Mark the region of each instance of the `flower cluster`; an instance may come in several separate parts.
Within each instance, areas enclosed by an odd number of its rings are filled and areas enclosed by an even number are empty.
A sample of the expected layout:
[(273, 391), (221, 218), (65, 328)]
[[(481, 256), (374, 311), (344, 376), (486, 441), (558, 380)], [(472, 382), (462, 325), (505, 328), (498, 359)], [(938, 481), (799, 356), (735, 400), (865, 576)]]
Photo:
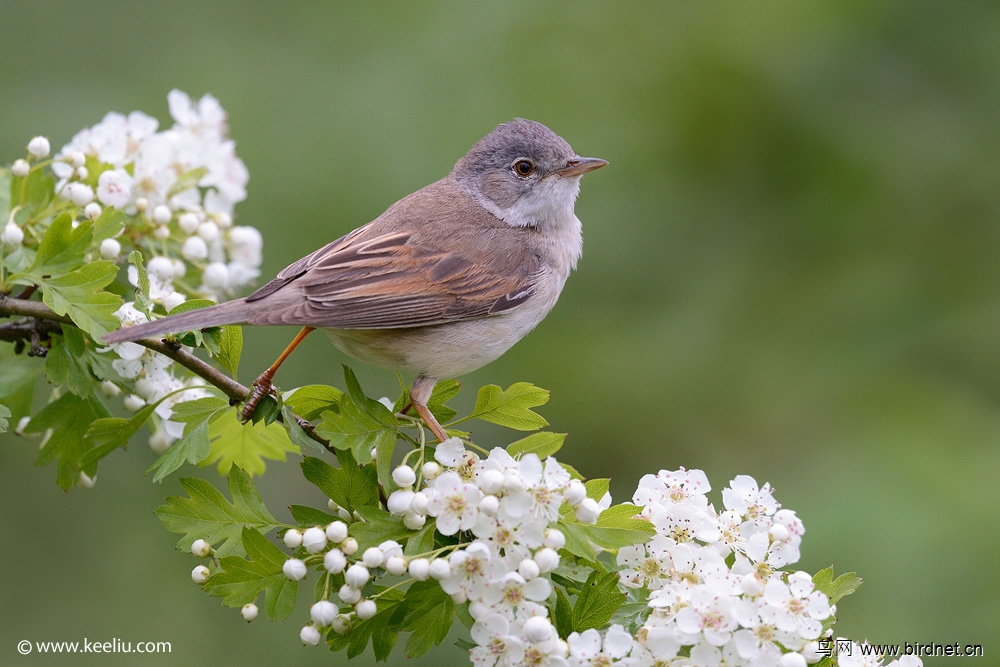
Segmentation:
[[(561, 565), (559, 552), (566, 538), (555, 526), (562, 510), (572, 511), (580, 522), (594, 523), (611, 498), (589, 499), (585, 485), (574, 479), (552, 456), (543, 461), (531, 453), (516, 459), (503, 449), (495, 449), (482, 460), (455, 437), (437, 446), (434, 461), (425, 462), (417, 471), (405, 464), (393, 470), (393, 479), (400, 488), (388, 496), (386, 506), (391, 514), (402, 517), (406, 527), (418, 531), (430, 517), (440, 535), (468, 538), (431, 552), (406, 558), (398, 542), (388, 541), (359, 553), (358, 541), (348, 535), (348, 524), (340, 520), (323, 527), (286, 531), (283, 540), (287, 547), (321, 555), (324, 569), (331, 574), (343, 574), (344, 583), (335, 593), (341, 605), (351, 605), (347, 612), (328, 600), (320, 600), (311, 607), (312, 622), (303, 628), (300, 636), (307, 645), (320, 642), (322, 628), (331, 627), (336, 633), (347, 633), (356, 621), (371, 618), (378, 609), (377, 595), (365, 600), (362, 589), (378, 573), (409, 577), (416, 581), (435, 580), (456, 604), (466, 604), (475, 622), (471, 633), (478, 646), (471, 651), (475, 665), (523, 665), (564, 664), (569, 646), (559, 638), (544, 606), (553, 589), (548, 575)], [(297, 581), (306, 575), (307, 563), (299, 558), (289, 558), (282, 569), (286, 576)], [(342, 518), (350, 522), (354, 517), (340, 508)]]
[[(158, 133), (158, 120), (136, 110), (127, 115), (111, 112), (98, 124), (81, 131), (57, 153), (50, 167), (57, 177), (56, 192), (63, 198), (83, 208), (87, 217), (96, 218), (107, 205), (140, 217), (129, 231), (152, 235), (148, 245), (155, 258), (150, 262), (151, 298), (154, 303), (175, 305), (185, 299), (173, 282), (185, 280), (189, 265), (199, 271), (200, 281), (186, 286), (185, 291), (217, 301), (252, 282), (259, 274), (262, 242), (260, 234), (252, 227), (233, 227), (233, 206), (246, 198), (247, 169), (235, 152), (235, 144), (228, 136), (225, 111), (214, 97), (205, 94), (196, 104), (184, 93), (175, 89), (167, 95), (174, 126)], [(121, 249), (119, 240), (107, 239), (101, 246), (102, 257), (116, 259)], [(158, 267), (153, 264), (157, 259), (168, 260)]]
[[(124, 326), (145, 321), (156, 312), (166, 313), (193, 297), (222, 301), (257, 279), (262, 259), (262, 236), (254, 227), (233, 225), (234, 205), (246, 198), (247, 170), (228, 135), (225, 111), (214, 97), (207, 95), (195, 102), (185, 93), (175, 89), (167, 96), (173, 127), (160, 131), (158, 120), (141, 112), (108, 113), (100, 123), (79, 132), (52, 157), (49, 139), (39, 136), (29, 141), (27, 159), (17, 160), (10, 169), (13, 177), (30, 180), (33, 174), (48, 168), (55, 177), (54, 194), (43, 200), (48, 204), (29, 215), (29, 207), (17, 207), (0, 232), (0, 242), (30, 257), (56, 216), (69, 213), (74, 228), (87, 219), (96, 223), (106, 211), (119, 211), (122, 224), (115, 235), (107, 234), (86, 251), (87, 261), (103, 259), (122, 265), (134, 249), (142, 253), (146, 280), (141, 282), (138, 262), (128, 259), (127, 278), (136, 289), (148, 283), (147, 304), (126, 303), (115, 313)], [(167, 359), (131, 342), (100, 349), (118, 356), (111, 365), (120, 377), (102, 381), (102, 392), (110, 398), (125, 393), (124, 406), (132, 412), (157, 402), (149, 445), (160, 454), (183, 434), (183, 424), (170, 420), (175, 404), (207, 396), (199, 381)]]

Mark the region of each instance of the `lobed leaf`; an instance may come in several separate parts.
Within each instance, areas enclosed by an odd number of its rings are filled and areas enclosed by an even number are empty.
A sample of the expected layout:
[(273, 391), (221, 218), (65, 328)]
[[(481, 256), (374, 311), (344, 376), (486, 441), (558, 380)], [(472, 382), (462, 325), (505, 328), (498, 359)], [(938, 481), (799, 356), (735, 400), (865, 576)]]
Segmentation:
[(204, 539), (215, 546), (216, 553), (218, 557), (243, 553), (242, 529), (249, 528), (261, 533), (265, 533), (281, 525), (265, 507), (248, 474), (234, 466), (228, 475), (228, 487), (233, 503), (228, 502), (224, 495), (206, 480), (195, 478), (183, 478), (179, 481), (189, 497), (172, 496), (155, 512), (167, 531), (184, 534), (176, 546), (183, 551), (190, 551), (190, 545), (196, 539)]
[(549, 392), (526, 382), (517, 382), (504, 391), (498, 385), (486, 385), (479, 390), (475, 407), (472, 413), (461, 421), (474, 418), (518, 430), (536, 430), (549, 424), (546, 420), (530, 409), (545, 404), (549, 399)]
[(335, 502), (349, 511), (353, 511), (359, 507), (377, 505), (379, 501), (377, 479), (375, 472), (370, 466), (359, 467), (347, 449), (336, 453), (341, 466), (337, 469), (319, 458), (305, 457), (301, 463), (304, 477), (316, 486)]
[(610, 572), (604, 573), (594, 570), (585, 584), (578, 597), (573, 609), (573, 630), (578, 633), (590, 629), (603, 627), (620, 607), (625, 603), (626, 595), (619, 590), (619, 576), (617, 572)]

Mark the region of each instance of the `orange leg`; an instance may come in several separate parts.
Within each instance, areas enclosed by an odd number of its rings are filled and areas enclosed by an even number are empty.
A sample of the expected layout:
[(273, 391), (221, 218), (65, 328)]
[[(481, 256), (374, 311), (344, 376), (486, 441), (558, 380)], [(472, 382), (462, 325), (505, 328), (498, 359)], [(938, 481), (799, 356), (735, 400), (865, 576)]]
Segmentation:
[(436, 378), (420, 375), (415, 379), (410, 391), (410, 399), (413, 407), (439, 441), (443, 442), (449, 438), (447, 434), (427, 407), (427, 402), (431, 395), (434, 386), (436, 382)]
[(251, 419), (259, 402), (271, 392), (273, 378), (278, 368), (307, 335), (316, 329), (313, 327), (307, 326), (302, 328), (298, 334), (273, 364), (258, 377), (254, 382), (247, 400), (242, 410), (242, 415), (244, 422)]

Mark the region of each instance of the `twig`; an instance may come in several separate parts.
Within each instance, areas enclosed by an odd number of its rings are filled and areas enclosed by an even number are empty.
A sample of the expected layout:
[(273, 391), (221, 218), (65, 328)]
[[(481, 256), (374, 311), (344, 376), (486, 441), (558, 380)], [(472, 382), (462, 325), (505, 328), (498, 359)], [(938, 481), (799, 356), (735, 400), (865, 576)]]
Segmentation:
[[(0, 293), (0, 317), (8, 317), (16, 315), (32, 318), (38, 322), (23, 321), (0, 324), (0, 340), (15, 341), (29, 339), (33, 333), (58, 333), (60, 329), (55, 323), (75, 324), (69, 317), (57, 314), (42, 302), (13, 298)], [(251, 390), (201, 359), (185, 351), (175, 344), (170, 344), (163, 339), (148, 338), (134, 341), (138, 344), (170, 358), (218, 388), (232, 400), (243, 402)], [(308, 436), (332, 453), (336, 451), (327, 441), (315, 433), (315, 427), (305, 419), (293, 413), (293, 417)]]

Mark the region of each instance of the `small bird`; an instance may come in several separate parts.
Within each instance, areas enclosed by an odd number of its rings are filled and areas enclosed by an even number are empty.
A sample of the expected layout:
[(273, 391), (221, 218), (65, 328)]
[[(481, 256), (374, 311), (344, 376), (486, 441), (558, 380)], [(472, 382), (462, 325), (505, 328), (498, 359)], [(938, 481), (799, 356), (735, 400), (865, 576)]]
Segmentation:
[(376, 219), (288, 266), (269, 282), (247, 297), (119, 329), (103, 338), (114, 343), (225, 324), (296, 325), (304, 328), (273, 365), (258, 377), (242, 415), (250, 419), (258, 402), (270, 391), (274, 372), (300, 341), (318, 327), (326, 330), (336, 347), (348, 355), (380, 367), (418, 374), (410, 390), (410, 403), (440, 442), (448, 437), (426, 406), (438, 378), (463, 375), (494, 361), (530, 331), (551, 311), (582, 252), (581, 224), (574, 211), (581, 175), (608, 164), (607, 160), (578, 156), (568, 143), (543, 124), (519, 118), (495, 128), (462, 157), (446, 177), (399, 200)]

